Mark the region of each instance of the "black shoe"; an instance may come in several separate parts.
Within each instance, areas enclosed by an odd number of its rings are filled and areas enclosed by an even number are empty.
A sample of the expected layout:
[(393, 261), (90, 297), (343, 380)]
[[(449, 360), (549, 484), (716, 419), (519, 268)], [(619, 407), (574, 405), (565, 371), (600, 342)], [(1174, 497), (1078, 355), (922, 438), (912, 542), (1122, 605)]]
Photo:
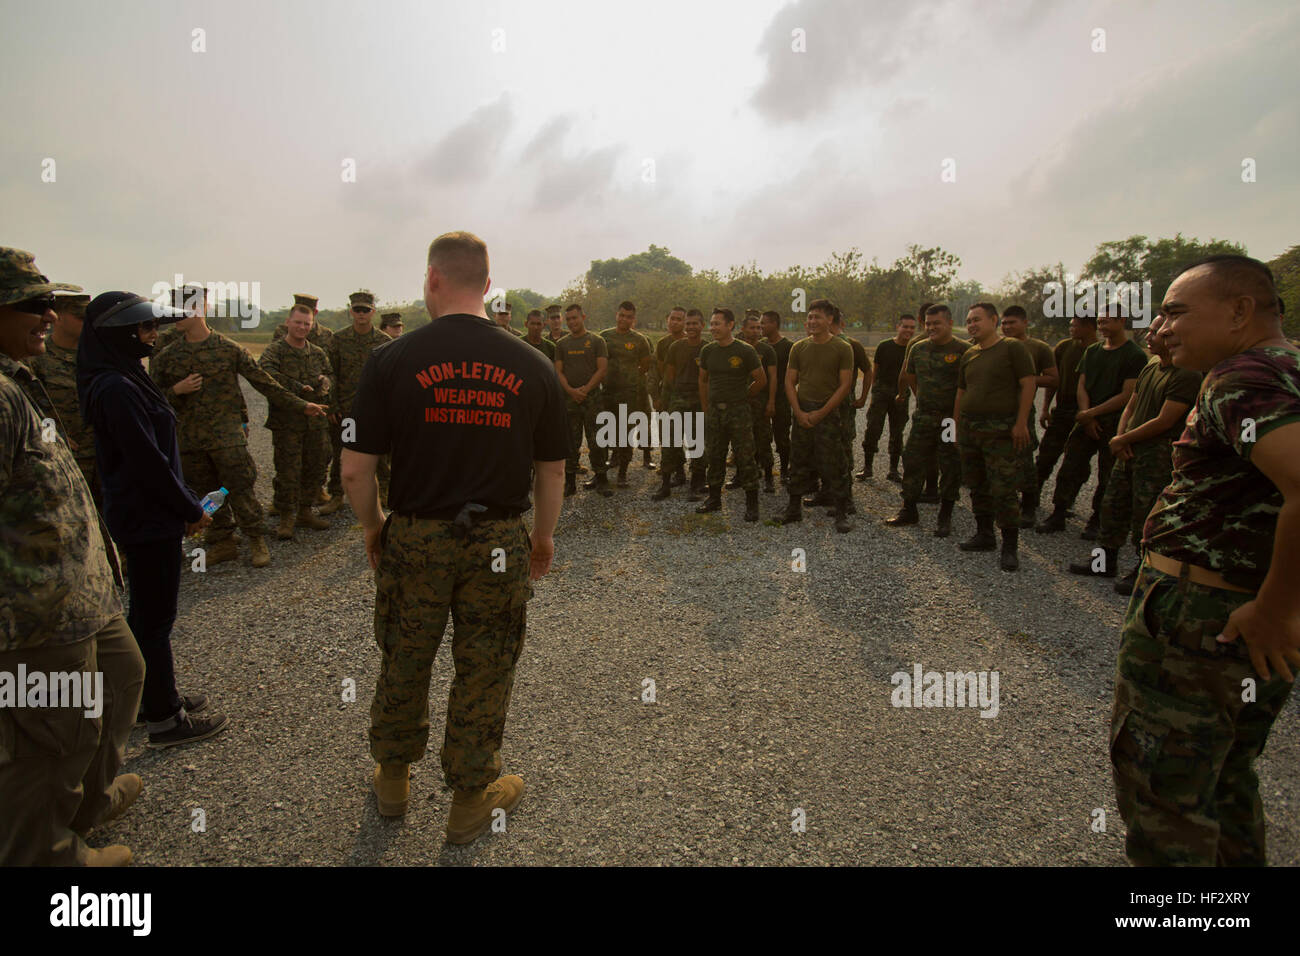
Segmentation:
[(915, 502), (905, 502), (898, 513), (893, 518), (887, 519), (884, 523), (891, 526), (900, 526), (913, 525), (919, 523), (919, 515)]
[(787, 508), (779, 520), (783, 525), (802, 521), (802, 499), (800, 495), (791, 494), (789, 497)]
[(669, 498), (671, 494), (671, 485), (669, 476), (664, 476), (660, 487), (651, 497), (652, 500), (659, 501)]
[(854, 475), (856, 481), (864, 482), (872, 478), (872, 470), (869, 464)]
[(945, 500), (941, 503), (936, 528), (934, 535), (942, 539), (951, 535), (951, 521), (954, 508), (955, 502), (950, 500)]
[(149, 734), (148, 747), (158, 749), (196, 742), (215, 735), (227, 727), (229, 720), (224, 714), (217, 713), (201, 717), (193, 717), (187, 713), (179, 720), (176, 726), (166, 731)]
[(1117, 574), (1117, 559), (1118, 549), (1102, 548), (1103, 552), (1100, 571), (1095, 569), (1096, 557), (1091, 557), (1083, 562), (1073, 563), (1068, 567), (1071, 573), (1080, 575), (1109, 578), (1114, 578)]
[(886, 476), (886, 480), (902, 485), (902, 475), (895, 469), (891, 469)]
[(701, 505), (695, 509), (696, 513), (705, 514), (721, 510), (722, 506), (721, 497), (721, 486), (710, 487), (707, 500)]
[(1013, 572), (1019, 569), (1018, 553), (1018, 528), (1002, 529), (1002, 545), (999, 566), (1004, 571)]
[(1139, 568), (1135, 567), (1127, 574), (1117, 580), (1113, 586), (1114, 592), (1127, 596), (1131, 596), (1136, 584)]
[(564, 496), (567, 497), (573, 496), (576, 492), (576, 476), (572, 474), (566, 475), (564, 490)]
[[(181, 702), (182, 706), (187, 713), (195, 713), (201, 711), (207, 707), (208, 703), (207, 695), (201, 694), (192, 695), (181, 695)], [(143, 711), (137, 713), (136, 724), (138, 726), (143, 725), (147, 722)]]
[(1046, 534), (1058, 532), (1065, 529), (1066, 515), (1065, 510), (1058, 507), (1054, 509), (1050, 515), (1035, 527), (1035, 531), (1040, 534)]
[(656, 463), (652, 460), (650, 451), (647, 448), (644, 452), (643, 465), (646, 469), (653, 469), (656, 467)]
[(703, 500), (704, 494), (706, 490), (705, 478), (701, 474), (700, 476), (692, 475), (690, 482), (689, 491), (687, 498), (688, 501), (696, 502)]
[(759, 519), (758, 498), (758, 490), (746, 490), (746, 509), (742, 520), (749, 522), (754, 522)]
[(997, 542), (994, 532), (992, 515), (976, 515), (976, 521), (977, 529), (974, 535), (965, 542), (959, 544), (959, 549), (966, 552), (976, 552), (991, 551), (997, 549)]
[(834, 512), (834, 524), (835, 530), (839, 533), (847, 533), (853, 529), (853, 524), (848, 515), (846, 507), (842, 506)]
[(625, 488), (629, 486), (627, 474), (629, 463), (624, 463), (619, 466), (616, 482), (616, 486), (620, 488)]
[(820, 491), (803, 499), (803, 504), (808, 507), (831, 506), (835, 503), (825, 491)]
[(1088, 521), (1084, 529), (1080, 534), (1080, 538), (1086, 540), (1094, 541), (1098, 538), (1100, 529), (1098, 516), (1094, 514)]
[(593, 477), (583, 483), (584, 489), (593, 490), (603, 485), (608, 485), (608, 481), (605, 470), (603, 469), (594, 473)]

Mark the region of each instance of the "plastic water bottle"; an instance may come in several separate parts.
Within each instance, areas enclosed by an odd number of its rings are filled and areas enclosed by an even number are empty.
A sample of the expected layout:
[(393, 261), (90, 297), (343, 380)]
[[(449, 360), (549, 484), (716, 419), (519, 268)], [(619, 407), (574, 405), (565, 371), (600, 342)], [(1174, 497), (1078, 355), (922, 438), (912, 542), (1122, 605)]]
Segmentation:
[(201, 500), (201, 507), (206, 514), (211, 515), (220, 509), (224, 503), (228, 494), (228, 490), (222, 486), (219, 490), (209, 493)]

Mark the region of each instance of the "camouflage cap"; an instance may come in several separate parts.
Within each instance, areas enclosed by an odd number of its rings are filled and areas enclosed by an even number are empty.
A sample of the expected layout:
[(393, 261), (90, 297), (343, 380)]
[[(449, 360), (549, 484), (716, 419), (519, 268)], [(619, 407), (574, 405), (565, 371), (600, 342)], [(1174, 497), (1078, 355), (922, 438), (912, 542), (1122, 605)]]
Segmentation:
[(52, 283), (38, 271), (32, 253), (9, 247), (0, 247), (0, 307), (59, 291), (82, 292), (82, 287), (63, 283)]
[(349, 295), (349, 299), (350, 305), (365, 305), (373, 308), (375, 304), (374, 295), (367, 290), (360, 290)]
[(206, 300), (207, 292), (204, 285), (197, 283), (185, 283), (184, 285), (173, 288), (171, 292), (172, 305), (179, 308), (192, 307), (197, 307)]
[(560, 314), (562, 311), (561, 307), (557, 304), (551, 304), (546, 307), (545, 311), (547, 315), (554, 314)]
[(391, 324), (395, 324), (400, 323), (403, 315), (399, 312), (388, 312), (381, 315), (381, 328)]
[(294, 305), (304, 307), (317, 312), (318, 304), (318, 297), (306, 294), (294, 294)]

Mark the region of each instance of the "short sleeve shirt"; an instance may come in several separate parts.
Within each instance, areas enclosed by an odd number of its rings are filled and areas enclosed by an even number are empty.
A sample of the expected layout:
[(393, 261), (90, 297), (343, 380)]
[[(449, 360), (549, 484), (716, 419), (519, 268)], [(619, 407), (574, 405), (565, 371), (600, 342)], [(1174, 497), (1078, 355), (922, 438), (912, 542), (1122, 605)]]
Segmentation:
[(699, 355), (703, 345), (702, 341), (693, 345), (684, 338), (672, 343), (666, 355), (666, 366), (672, 366), (675, 370), (675, 379), (672, 384), (673, 394), (693, 404), (698, 404)]
[[(1172, 365), (1162, 366), (1159, 357), (1153, 357), (1139, 374), (1134, 393), (1134, 406), (1126, 427), (1131, 430), (1156, 418), (1167, 400), (1185, 404), (1190, 408), (1196, 401), (1202, 378), (1200, 372)], [(1150, 441), (1171, 442), (1182, 434), (1186, 422), (1181, 422), (1155, 438)]]
[(603, 383), (603, 387), (610, 390), (625, 390), (636, 389), (642, 378), (640, 364), (643, 359), (649, 357), (651, 352), (648, 340), (634, 329), (624, 333), (612, 328), (601, 332), (600, 337), (604, 339), (607, 346), (609, 364), (607, 377)]
[(961, 355), (958, 364), (958, 388), (963, 390), (960, 411), (962, 415), (1010, 417), (1019, 414), (1020, 379), (1035, 375), (1035, 362), (1026, 346), (1018, 340), (1003, 337), (987, 348), (973, 345)]
[(906, 371), (917, 378), (917, 414), (932, 414), (951, 415), (954, 406), (958, 384), (959, 361), (962, 354), (971, 347), (969, 342), (955, 338), (942, 345), (936, 344), (933, 339), (927, 338), (909, 348)]
[(716, 342), (709, 342), (702, 347), (698, 359), (700, 369), (708, 374), (708, 398), (711, 403), (718, 402), (732, 403), (745, 401), (754, 370), (760, 367), (760, 360), (757, 351), (747, 343), (739, 340), (734, 340), (725, 347)]
[(1127, 340), (1116, 349), (1106, 349), (1103, 342), (1094, 343), (1087, 348), (1079, 364), (1079, 372), (1084, 376), (1085, 386), (1091, 406), (1095, 406), (1113, 397), (1122, 391), (1124, 381), (1136, 378), (1149, 359), (1148, 354), (1132, 340)]
[(563, 376), (571, 388), (581, 388), (596, 374), (598, 358), (608, 358), (608, 349), (605, 339), (587, 330), (581, 336), (565, 335), (556, 345), (556, 361), (563, 364)]
[(842, 339), (832, 336), (826, 343), (818, 343), (810, 336), (792, 344), (788, 367), (797, 370), (796, 396), (801, 401), (821, 405), (830, 399), (840, 386), (840, 372), (854, 369), (854, 355), (851, 346)]

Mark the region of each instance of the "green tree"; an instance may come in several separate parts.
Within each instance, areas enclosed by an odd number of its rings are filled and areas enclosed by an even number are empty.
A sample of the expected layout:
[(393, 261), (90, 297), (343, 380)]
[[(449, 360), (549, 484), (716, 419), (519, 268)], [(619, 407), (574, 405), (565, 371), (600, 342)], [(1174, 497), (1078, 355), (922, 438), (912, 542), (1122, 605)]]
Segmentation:
[(1278, 293), (1282, 299), (1286, 310), (1283, 323), (1286, 334), (1293, 339), (1300, 337), (1300, 245), (1294, 245), (1285, 252), (1267, 263), (1274, 275)]

